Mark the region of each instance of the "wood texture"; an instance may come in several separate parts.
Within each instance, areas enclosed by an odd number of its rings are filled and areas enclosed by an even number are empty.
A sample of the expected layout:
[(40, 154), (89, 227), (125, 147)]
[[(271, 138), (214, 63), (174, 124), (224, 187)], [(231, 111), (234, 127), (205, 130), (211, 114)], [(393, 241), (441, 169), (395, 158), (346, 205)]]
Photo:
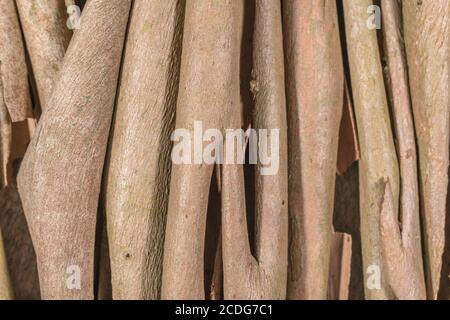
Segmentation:
[(382, 252), (383, 260), (385, 264), (389, 284), (398, 299), (426, 299), (426, 294), (423, 267), (421, 237), (416, 145), (414, 125), (408, 86), (407, 68), (402, 40), (401, 15), (400, 9), (397, 1), (387, 0), (382, 0), (383, 20), (383, 28), (388, 65), (388, 75), (391, 101), (397, 144), (397, 153), (399, 158), (401, 191), (400, 196), (399, 212), (393, 211), (393, 201), (389, 182), (386, 186), (380, 220)]
[(44, 109), (48, 103), (65, 53), (72, 35), (72, 32), (66, 26), (67, 15), (64, 0), (36, 0), (32, 1), (24, 0), (16, 0), (17, 7), (20, 17), (20, 21), (26, 41), (26, 46), (31, 60), (34, 77), (37, 85), (41, 108)]
[(389, 181), (392, 190), (393, 210), (398, 213), (399, 189), (399, 171), (391, 126), (390, 118), (376, 33), (376, 29), (370, 29), (367, 24), (368, 17), (367, 8), (374, 3), (370, 0), (362, 0), (356, 1), (344, 0), (345, 28), (347, 35), (347, 44), (351, 76), (351, 81), (356, 117), (360, 146), (359, 174), (361, 234), (363, 261), (363, 268), (365, 283), (365, 299), (387, 299), (392, 297), (392, 293), (387, 282), (387, 276), (383, 267), (381, 252), (380, 227), (380, 215), (384, 192), (384, 181)]
[(290, 219), (288, 299), (327, 299), (332, 227), (332, 218), (339, 131), (343, 105), (344, 80), (336, 6), (335, 1), (306, 1), (289, 0), (283, 2), (284, 7), (285, 41), (287, 76), (287, 88), (289, 123), (289, 209)]
[(134, 4), (127, 41), (121, 83), (111, 139), (112, 143), (106, 180), (106, 210), (111, 259), (113, 295), (115, 299), (158, 299), (160, 295), (164, 237), (170, 179), (171, 164), (170, 153), (172, 145), (170, 136), (174, 128), (175, 108), (177, 97), (182, 25), (184, 6), (182, 1), (137, 0)]
[[(121, 57), (131, 1), (123, 1), (89, 0), (83, 12), (81, 29), (75, 35), (67, 52), (56, 87), (25, 156), (18, 178), (19, 190), (30, 229), (37, 256), (42, 299), (66, 299), (70, 298), (93, 299), (93, 269), (95, 225), (102, 172), (113, 108)], [(80, 289), (68, 286), (70, 269), (80, 271)]]
[[(278, 171), (269, 175), (262, 175), (263, 164), (257, 163), (255, 177), (255, 218), (255, 256), (251, 254), (247, 224), (243, 165), (226, 163), (222, 167), (222, 239), (224, 274), (224, 299), (286, 299), (288, 230), (287, 175), (287, 134), (282, 33), (281, 6), (279, 2), (274, 0), (264, 1), (256, 1), (253, 58), (253, 74), (252, 87), (255, 101), (254, 126), (256, 130), (266, 129), (268, 141), (278, 138), (279, 150), (279, 164)], [(278, 130), (278, 137), (271, 130)], [(227, 156), (227, 151), (225, 146), (225, 159)]]
[(0, 230), (0, 300), (9, 300), (13, 299), (13, 290), (10, 279), (9, 273), (8, 266), (4, 249), (3, 240), (3, 239), (2, 235)]
[(438, 294), (445, 241), (445, 223), (448, 177), (450, 125), (449, 75), (450, 53), (449, 29), (450, 25), (450, 2), (445, 0), (435, 1), (403, 1), (403, 9), (405, 40), (409, 73), (409, 79), (419, 155), (420, 181), (420, 197), (422, 201), (422, 217), (424, 237), (425, 260), (428, 297), (436, 300)]
[[(203, 129), (216, 128), (224, 133), (226, 129), (231, 129), (241, 127), (240, 119), (242, 111), (239, 99), (239, 62), (244, 2), (240, 0), (203, 0), (195, 2), (189, 0), (186, 5), (179, 91), (176, 115), (176, 128), (185, 129), (193, 135), (195, 121), (202, 121)], [(174, 164), (172, 169), (163, 266), (162, 299), (205, 299), (204, 280), (204, 248), (208, 197), (214, 165), (198, 164)]]

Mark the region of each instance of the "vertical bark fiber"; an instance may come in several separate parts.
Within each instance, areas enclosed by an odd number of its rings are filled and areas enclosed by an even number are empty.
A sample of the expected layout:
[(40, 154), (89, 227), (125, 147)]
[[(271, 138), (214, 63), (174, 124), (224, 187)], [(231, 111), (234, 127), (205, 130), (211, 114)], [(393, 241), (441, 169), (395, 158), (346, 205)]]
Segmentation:
[(289, 261), (288, 299), (327, 299), (332, 227), (332, 218), (338, 142), (339, 130), (343, 104), (344, 80), (336, 5), (335, 1), (303, 0), (305, 1), (288, 0), (284, 2), (285, 41), (287, 73), (287, 86), (289, 125), (289, 184), (290, 240)]
[(18, 11), (32, 65), (33, 71), (37, 86), (41, 108), (45, 109), (54, 87), (55, 78), (59, 71), (61, 63), (70, 40), (72, 33), (66, 26), (66, 8), (64, 0), (16, 0)]
[(106, 209), (111, 258), (113, 295), (115, 299), (158, 299), (160, 295), (163, 249), (171, 164), (170, 157), (171, 146), (170, 135), (173, 130), (177, 92), (181, 41), (183, 1), (137, 0), (134, 4), (127, 41), (120, 89), (112, 136), (112, 144), (106, 186)]
[[(399, 212), (392, 211), (393, 205), (386, 201), (392, 201), (392, 195), (390, 191), (390, 183), (385, 191), (384, 204), (380, 222), (383, 260), (385, 264), (389, 284), (398, 299), (425, 299), (426, 295), (423, 266), (421, 242), (419, 197), (415, 133), (408, 84), (407, 69), (402, 41), (401, 12), (397, 1), (389, 0), (381, 0), (383, 15), (383, 30), (388, 63), (388, 72), (389, 84), (397, 142), (397, 151), (399, 159), (401, 181), (401, 188)], [(401, 219), (401, 227), (398, 225)]]
[[(202, 121), (203, 129), (216, 128), (224, 133), (225, 129), (241, 127), (241, 122), (234, 119), (240, 118), (242, 112), (239, 97), (239, 62), (244, 2), (240, 0), (203, 0), (199, 1), (187, 1), (186, 6), (178, 101), (177, 103), (176, 128), (185, 129), (192, 135), (194, 131), (194, 121)], [(208, 197), (213, 169), (213, 165), (201, 164), (174, 164), (172, 170), (164, 254), (162, 292), (162, 299), (205, 299), (204, 280), (204, 248)]]
[[(259, 161), (256, 167), (255, 183), (256, 195), (255, 215), (256, 219), (255, 242), (255, 257), (251, 254), (247, 228), (244, 177), (243, 166), (238, 164), (224, 164), (222, 170), (222, 218), (224, 278), (224, 299), (285, 299), (287, 278), (288, 218), (287, 205), (287, 133), (282, 32), (281, 5), (278, 0), (256, 0), (254, 38), (252, 91), (255, 99), (254, 122), (255, 129), (266, 129), (268, 142), (278, 138), (279, 150), (279, 171), (272, 175), (261, 175), (262, 165)], [(273, 129), (278, 130), (279, 137), (272, 134)]]
[(381, 255), (380, 228), (380, 212), (384, 194), (383, 181), (389, 181), (392, 193), (392, 210), (398, 211), (399, 187), (399, 172), (392, 132), (377, 39), (376, 30), (368, 27), (367, 23), (368, 17), (367, 8), (373, 4), (372, 0), (344, 0), (345, 27), (346, 29), (352, 88), (360, 146), (360, 203), (361, 235), (365, 281), (365, 293), (366, 299), (386, 299), (392, 297), (387, 281), (387, 276), (383, 267)]
[(436, 299), (439, 290), (439, 286), (445, 240), (445, 224), (449, 155), (449, 137), (450, 133), (449, 120), (450, 103), (449, 99), (450, 29), (450, 2), (446, 0), (435, 0), (431, 1), (403, 1), (404, 28), (412, 103), (418, 144), (420, 172), (420, 189), (422, 204), (423, 226), (428, 298)]
[[(89, 0), (86, 5), (82, 18), (81, 29), (75, 35), (67, 52), (56, 87), (25, 156), (18, 178), (19, 188), (37, 256), (42, 298), (47, 299), (93, 299), (93, 266), (95, 231), (99, 190), (109, 130), (112, 114), (121, 57), (131, 1), (115, 0)], [(78, 269), (81, 282), (79, 290), (70, 286), (71, 280), (76, 279)]]

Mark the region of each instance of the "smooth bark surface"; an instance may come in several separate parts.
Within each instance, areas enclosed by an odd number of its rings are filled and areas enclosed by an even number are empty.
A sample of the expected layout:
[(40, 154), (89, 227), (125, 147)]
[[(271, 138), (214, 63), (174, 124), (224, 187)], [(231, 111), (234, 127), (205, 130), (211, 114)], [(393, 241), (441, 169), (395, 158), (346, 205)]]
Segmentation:
[(450, 122), (449, 115), (450, 111), (449, 86), (450, 43), (449, 39), (450, 29), (450, 2), (446, 0), (435, 0), (431, 1), (403, 1), (403, 11), (405, 40), (409, 73), (409, 80), (418, 145), (420, 174), (420, 197), (422, 201), (422, 212), (428, 297), (436, 300), (438, 294), (445, 240), (445, 224), (448, 178)]
[[(187, 1), (186, 6), (178, 101), (177, 103), (176, 128), (187, 130), (193, 137), (194, 129), (194, 121), (202, 121), (203, 131), (214, 127), (225, 133), (225, 129), (241, 128), (241, 105), (239, 99), (239, 61), (244, 2), (240, 0), (203, 0), (201, 1)], [(208, 198), (213, 170), (213, 164), (174, 164), (172, 170), (164, 254), (162, 292), (162, 299), (205, 299), (204, 280), (204, 247)], [(201, 141), (199, 146), (195, 147), (203, 151)]]
[(380, 215), (384, 194), (384, 181), (389, 181), (392, 193), (392, 210), (398, 213), (399, 187), (399, 171), (391, 127), (379, 50), (377, 40), (376, 29), (369, 28), (367, 24), (368, 17), (366, 9), (374, 3), (370, 0), (344, 0), (345, 28), (347, 36), (348, 51), (353, 95), (360, 146), (360, 154), (361, 158), (359, 163), (361, 236), (366, 299), (388, 299), (392, 296), (382, 262), (380, 234)]
[[(25, 156), (18, 178), (19, 188), (37, 256), (42, 298), (47, 299), (66, 298), (93, 299), (93, 268), (95, 228), (100, 183), (113, 107), (123, 45), (131, 1), (123, 1), (89, 0), (83, 12), (81, 28), (75, 35), (67, 52), (56, 87)], [(78, 289), (77, 275), (81, 281)]]
[[(267, 140), (270, 145), (272, 139), (278, 139), (279, 147), (279, 168), (275, 174), (265, 175), (261, 174), (264, 165), (258, 162), (256, 166), (255, 181), (256, 198), (255, 203), (255, 257), (251, 254), (247, 228), (244, 177), (243, 166), (238, 164), (225, 164), (222, 168), (222, 219), (224, 278), (224, 299), (285, 299), (286, 293), (288, 232), (287, 191), (287, 138), (286, 107), (284, 87), (284, 70), (281, 15), (281, 6), (278, 1), (270, 0), (268, 1), (256, 1), (253, 58), (253, 79), (251, 85), (255, 100), (254, 121), (255, 130), (267, 129)], [(273, 135), (273, 130), (278, 130), (278, 136)], [(225, 159), (229, 150), (225, 149)]]
[(383, 260), (386, 266), (386, 270), (389, 283), (397, 298), (402, 300), (409, 299), (426, 299), (426, 294), (422, 255), (418, 182), (415, 133), (408, 84), (407, 69), (404, 49), (402, 41), (401, 12), (397, 1), (387, 0), (382, 0), (383, 20), (383, 28), (388, 65), (388, 75), (391, 100), (397, 144), (397, 152), (400, 166), (401, 186), (399, 212), (393, 211), (392, 194), (390, 188), (390, 183), (386, 185), (380, 223)]
[(127, 41), (121, 83), (112, 136), (112, 144), (106, 183), (106, 212), (110, 245), (113, 295), (115, 299), (157, 299), (160, 295), (164, 237), (171, 167), (170, 154), (172, 145), (170, 135), (174, 128), (175, 106), (177, 96), (182, 24), (184, 6), (182, 1), (137, 0), (134, 4)]
[(67, 47), (71, 38), (72, 33), (66, 26), (67, 15), (64, 0), (16, 0), (17, 8), (20, 15), (20, 20), (26, 42), (26, 46), (32, 63), (33, 72), (36, 82), (41, 106), (44, 110), (50, 98), (50, 95), (53, 91), (55, 81), (58, 73)]
[(287, 74), (287, 88), (289, 123), (289, 184), (290, 241), (289, 260), (288, 299), (327, 299), (332, 227), (332, 219), (338, 140), (343, 104), (344, 80), (336, 5), (334, 1), (287, 0), (283, 2), (284, 6), (285, 43)]
[(32, 112), (31, 101), (29, 91), (27, 66), (25, 60), (25, 54), (19, 22), (14, 1), (6, 0), (0, 0), (0, 6), (2, 9), (0, 12), (0, 43), (2, 44), (0, 48), (0, 77), (3, 88), (3, 103), (6, 104), (12, 122), (16, 122), (24, 120), (28, 117), (32, 117)]

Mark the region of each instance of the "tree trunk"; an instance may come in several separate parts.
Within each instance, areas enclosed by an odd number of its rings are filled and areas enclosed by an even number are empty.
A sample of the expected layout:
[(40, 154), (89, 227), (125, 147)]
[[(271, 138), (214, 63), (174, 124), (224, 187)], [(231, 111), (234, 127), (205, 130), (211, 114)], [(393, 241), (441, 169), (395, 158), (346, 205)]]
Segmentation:
[[(397, 143), (397, 153), (399, 158), (401, 185), (399, 212), (392, 211), (392, 203), (386, 202), (392, 200), (389, 188), (385, 191), (383, 208), (380, 222), (381, 234), (382, 254), (389, 284), (398, 299), (426, 299), (426, 294), (423, 267), (421, 240), (416, 146), (414, 126), (408, 84), (407, 69), (402, 41), (400, 8), (397, 1), (387, 0), (382, 0), (384, 38), (388, 61), (388, 71), (390, 93)], [(401, 227), (398, 225), (401, 220)]]
[(164, 237), (171, 167), (170, 154), (172, 144), (169, 137), (173, 130), (177, 92), (184, 6), (182, 1), (137, 0), (134, 4), (127, 41), (121, 82), (112, 135), (112, 144), (106, 181), (106, 210), (111, 257), (113, 295), (115, 299), (158, 299), (160, 295)]
[[(239, 63), (244, 2), (240, 0), (203, 0), (186, 2), (185, 24), (176, 119), (176, 129), (183, 129), (188, 136), (194, 134), (194, 121), (201, 121), (203, 128), (202, 136), (207, 129), (218, 129), (224, 134), (225, 129), (240, 127), (242, 123), (233, 119), (241, 117), (242, 112), (239, 97)], [(162, 289), (162, 299), (205, 299), (204, 280), (204, 248), (208, 199), (213, 168), (213, 164), (206, 164), (202, 161), (196, 163), (190, 158), (187, 164), (174, 164), (172, 169), (164, 255)], [(196, 157), (201, 153), (204, 145), (200, 144), (189, 151)]]
[(131, 1), (123, 1), (89, 0), (83, 13), (81, 28), (74, 37), (66, 55), (57, 84), (25, 156), (18, 178), (19, 190), (30, 229), (37, 256), (42, 298), (47, 299), (66, 299), (70, 298), (93, 299), (93, 271), (95, 226), (101, 177), (113, 107), (123, 45)]
[[(248, 231), (247, 232), (244, 174), (242, 165), (224, 163), (222, 170), (222, 219), (224, 279), (224, 299), (285, 299), (286, 295), (288, 238), (287, 185), (287, 134), (282, 33), (281, 10), (280, 2), (273, 0), (266, 1), (256, 0), (253, 59), (253, 79), (251, 85), (255, 100), (254, 125), (256, 130), (266, 129), (267, 141), (271, 143), (275, 140), (279, 147), (278, 171), (264, 176), (264, 166), (259, 159), (255, 173), (256, 204), (255, 257), (250, 251)], [(227, 157), (228, 146), (225, 140), (225, 160)], [(239, 126), (238, 118), (235, 117), (234, 127)], [(261, 131), (258, 131), (258, 139), (261, 139)], [(278, 135), (272, 134), (273, 130), (277, 130)], [(271, 154), (272, 160), (278, 155)], [(259, 147), (263, 144), (258, 140)]]
[(289, 125), (289, 174), (291, 178), (289, 184), (290, 237), (289, 264), (288, 299), (327, 299), (332, 227), (332, 219), (339, 130), (343, 106), (344, 80), (336, 5), (334, 1), (286, 0), (284, 4), (286, 62), (287, 70), (287, 86)]
[(353, 95), (360, 146), (360, 206), (361, 234), (363, 261), (363, 270), (365, 278), (365, 293), (366, 299), (387, 299), (393, 297), (388, 284), (387, 277), (382, 263), (380, 233), (380, 220), (381, 204), (383, 200), (385, 180), (389, 182), (392, 192), (392, 209), (398, 212), (399, 189), (399, 173), (388, 108), (376, 31), (368, 27), (367, 22), (368, 18), (367, 9), (373, 4), (372, 0), (344, 0), (345, 27), (347, 35), (347, 42)]
[(445, 222), (448, 179), (450, 120), (449, 81), (450, 46), (449, 37), (450, 2), (446, 0), (435, 0), (433, 1), (403, 1), (403, 8), (405, 39), (410, 79), (410, 87), (419, 154), (420, 180), (420, 195), (422, 202), (422, 213), (428, 298), (436, 299), (438, 295), (445, 239)]

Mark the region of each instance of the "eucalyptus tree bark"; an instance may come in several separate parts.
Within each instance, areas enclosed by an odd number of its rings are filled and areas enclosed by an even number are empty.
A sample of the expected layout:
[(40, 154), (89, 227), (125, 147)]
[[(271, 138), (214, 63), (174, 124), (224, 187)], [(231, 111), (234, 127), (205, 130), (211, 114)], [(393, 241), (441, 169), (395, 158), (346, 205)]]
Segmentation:
[(284, 2), (285, 43), (287, 72), (287, 88), (289, 123), (289, 195), (290, 233), (288, 299), (327, 299), (332, 227), (332, 219), (339, 131), (343, 106), (344, 80), (336, 5), (335, 1), (303, 0), (305, 1), (288, 0)]
[(48, 102), (54, 87), (55, 79), (58, 73), (67, 47), (70, 41), (72, 33), (66, 26), (67, 17), (65, 4), (63, 0), (16, 0), (17, 8), (20, 16), (20, 20), (25, 38), (28, 52), (31, 60), (33, 71), (37, 86), (41, 108), (45, 108)]
[(0, 50), (0, 97), (1, 147), (2, 151), (1, 168), (2, 185), (7, 186), (11, 173), (11, 166), (12, 122), (17, 122), (22, 121), (33, 115), (29, 90), (28, 75), (27, 67), (25, 59), (25, 52), (18, 18), (14, 2), (7, 0), (0, 0), (0, 7), (2, 8), (0, 14), (0, 43), (2, 43)]
[[(2, 173), (1, 171), (2, 185), (6, 186), (8, 179), (7, 180), (8, 172), (8, 167), (11, 151), (11, 143), (12, 127), (11, 122), (7, 108), (3, 98), (3, 90), (2, 81), (0, 77), (0, 145), (1, 165)], [(8, 266), (4, 249), (1, 227), (0, 228), (0, 300), (5, 300), (13, 298), (11, 283), (9, 275)]]
[(117, 299), (158, 299), (160, 294), (165, 224), (166, 220), (171, 163), (170, 159), (171, 145), (170, 138), (174, 125), (176, 98), (177, 96), (182, 24), (183, 5), (182, 1), (137, 0), (134, 4), (127, 40), (119, 95), (112, 136), (112, 144), (106, 181), (106, 209), (111, 258), (113, 297)]
[(349, 289), (351, 270), (352, 244), (352, 238), (349, 234), (337, 232), (334, 232), (332, 237), (330, 267), (328, 294), (328, 300), (349, 300)]
[(13, 287), (12, 289), (8, 268), (8, 266), (4, 249), (2, 235), (0, 230), (0, 300), (10, 300), (14, 298), (13, 293)]
[(93, 299), (93, 286), (95, 226), (101, 178), (113, 108), (121, 57), (131, 1), (115, 0), (89, 0), (83, 12), (81, 28), (74, 37), (68, 50), (54, 91), (40, 122), (22, 163), (18, 178), (19, 190), (30, 229), (37, 256), (42, 299)]
[(367, 24), (368, 17), (367, 8), (373, 4), (372, 0), (344, 0), (344, 10), (352, 88), (360, 146), (360, 154), (361, 158), (359, 163), (361, 236), (363, 259), (363, 269), (365, 277), (365, 293), (366, 299), (387, 299), (392, 297), (392, 293), (389, 287), (386, 273), (382, 263), (380, 231), (380, 221), (381, 203), (383, 202), (385, 181), (389, 182), (392, 194), (392, 209), (396, 214), (398, 210), (399, 190), (399, 171), (391, 127), (379, 50), (377, 40), (376, 29), (369, 28)]
[[(232, 120), (235, 127), (240, 127), (240, 123), (234, 119), (242, 114), (239, 98), (239, 62), (244, 2), (233, 0), (203, 0), (199, 1), (187, 1), (186, 5), (179, 89), (176, 118), (176, 128), (183, 130), (183, 135), (180, 139), (183, 145), (194, 133), (195, 121), (202, 121), (203, 134), (207, 129), (217, 129), (224, 133), (226, 129), (231, 128)], [(200, 142), (185, 152), (185, 164), (173, 164), (170, 190), (163, 264), (162, 299), (205, 299), (204, 280), (204, 247), (208, 198), (214, 164), (204, 163), (202, 159), (192, 159), (203, 155), (203, 148), (207, 143)]]
[[(247, 228), (244, 177), (243, 165), (225, 163), (222, 168), (222, 218), (224, 282), (224, 299), (285, 299), (287, 282), (288, 221), (287, 150), (287, 131), (282, 32), (281, 5), (278, 0), (256, 0), (254, 38), (252, 91), (255, 99), (254, 122), (255, 129), (258, 131), (259, 147), (265, 143), (260, 139), (267, 139), (268, 144), (276, 143), (278, 147), (278, 154), (268, 154), (272, 161), (278, 161), (278, 171), (264, 175), (264, 165), (259, 158), (256, 166), (255, 185), (255, 215), (256, 219), (255, 242), (255, 256), (251, 254)], [(234, 116), (233, 125), (239, 127), (238, 117)], [(228, 145), (225, 140), (225, 159), (227, 159)]]
[[(1, 186), (6, 187), (11, 174), (11, 163), (12, 141), (12, 124), (8, 109), (4, 99), (4, 89), (2, 80), (0, 77), (0, 144), (1, 166), (0, 164), (1, 171), (0, 175), (1, 179)], [(1, 72), (1, 63), (0, 65), (0, 74)]]
[(2, 45), (0, 49), (0, 78), (2, 82), (3, 90), (3, 103), (6, 104), (12, 122), (16, 122), (24, 120), (28, 117), (32, 117), (32, 112), (31, 101), (29, 92), (28, 75), (27, 66), (25, 60), (25, 54), (19, 22), (14, 2), (9, 0), (0, 0), (0, 6), (2, 9), (0, 12), (0, 42)]
[[(383, 31), (388, 62), (388, 73), (390, 93), (397, 143), (397, 151), (400, 169), (400, 196), (399, 213), (393, 210), (394, 206), (389, 181), (386, 187), (380, 221), (382, 254), (389, 284), (398, 299), (426, 299), (426, 294), (421, 243), (420, 215), (417, 166), (415, 132), (408, 83), (407, 68), (402, 38), (401, 13), (398, 1), (382, 0)], [(401, 228), (397, 222), (401, 219)]]
[[(25, 52), (18, 18), (14, 1), (0, 0), (0, 7), (0, 123), (0, 170), (1, 184), (4, 188), (9, 185), (10, 189), (1, 191), (1, 217), (3, 233), (7, 235), (5, 239), (5, 251), (13, 255), (8, 255), (10, 266), (17, 267), (13, 270), (15, 281), (19, 278), (30, 280), (34, 276), (33, 269), (32, 255), (27, 255), (30, 246), (18, 246), (25, 237), (23, 228), (18, 228), (16, 216), (11, 214), (20, 212), (20, 202), (15, 199), (16, 194), (12, 185), (13, 175), (13, 162), (15, 158), (15, 152), (20, 144), (13, 136), (13, 129), (15, 125), (33, 116), (28, 79), (28, 72), (25, 57)], [(30, 294), (33, 290), (33, 281), (15, 283), (18, 296)], [(31, 259), (25, 263), (15, 265), (16, 258), (21, 259), (22, 255)], [(17, 235), (9, 237), (12, 231), (16, 231)], [(30, 271), (20, 276), (20, 271)]]
[(403, 1), (403, 9), (405, 40), (409, 72), (410, 87), (419, 153), (420, 179), (420, 195), (423, 202), (422, 207), (427, 287), (428, 298), (436, 299), (438, 294), (445, 240), (445, 223), (448, 180), (449, 148), (449, 137), (450, 133), (449, 120), (450, 103), (449, 99), (450, 29), (450, 2), (446, 0), (437, 0), (433, 1)]

